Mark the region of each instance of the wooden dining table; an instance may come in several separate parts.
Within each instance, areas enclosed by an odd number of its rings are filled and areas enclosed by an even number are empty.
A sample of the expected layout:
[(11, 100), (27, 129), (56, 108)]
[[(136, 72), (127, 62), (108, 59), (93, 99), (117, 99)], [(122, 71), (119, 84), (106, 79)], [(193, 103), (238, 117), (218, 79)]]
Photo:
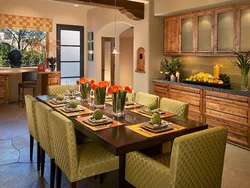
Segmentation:
[[(112, 112), (112, 107), (110, 104), (106, 104), (105, 108), (102, 109), (105, 115), (120, 122), (125, 125), (107, 128), (102, 130), (94, 131), (75, 120), (77, 116), (67, 117), (72, 120), (77, 131), (92, 139), (93, 141), (101, 146), (113, 154), (119, 157), (119, 188), (124, 188), (126, 183), (125, 176), (125, 171), (126, 153), (139, 150), (147, 152), (152, 155), (160, 150), (163, 143), (169, 141), (173, 141), (177, 137), (190, 133), (206, 129), (208, 128), (208, 125), (196, 121), (190, 120), (177, 116), (168, 117), (163, 119), (177, 125), (181, 126), (186, 128), (178, 131), (170, 132), (166, 134), (161, 135), (152, 137), (147, 137), (140, 134), (128, 128), (126, 126), (147, 122), (150, 120), (149, 118), (133, 112), (129, 109), (125, 109), (125, 116), (121, 118), (113, 117)], [(38, 101), (48, 104), (44, 101), (46, 101), (52, 98), (54, 96), (43, 95), (36, 97)], [(93, 106), (89, 106), (89, 103), (82, 101), (81, 105), (95, 111), (95, 109)], [(54, 110), (58, 110), (55, 107)]]

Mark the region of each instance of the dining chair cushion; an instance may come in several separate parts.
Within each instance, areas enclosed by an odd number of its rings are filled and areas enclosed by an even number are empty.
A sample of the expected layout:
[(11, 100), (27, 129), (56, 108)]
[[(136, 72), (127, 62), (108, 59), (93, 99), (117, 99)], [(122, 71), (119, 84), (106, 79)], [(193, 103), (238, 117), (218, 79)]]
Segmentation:
[(138, 92), (136, 95), (136, 102), (145, 106), (154, 105), (158, 108), (158, 104), (159, 96), (155, 95), (142, 92)]
[(52, 128), (50, 122), (50, 118), (49, 114), (53, 111), (49, 106), (40, 102), (37, 102), (35, 105), (37, 121), (39, 137), (40, 139), (40, 145), (43, 149), (48, 155), (51, 159), (54, 159), (54, 148), (53, 141)]
[(72, 121), (57, 112), (53, 111), (51, 114), (51, 123), (54, 140), (55, 156), (55, 162), (59, 168), (63, 171), (70, 181), (73, 182), (83, 178), (96, 175), (113, 170), (118, 169), (118, 158), (110, 153), (104, 149), (90, 142), (84, 144), (77, 147), (76, 143), (75, 130)]
[[(170, 167), (168, 167), (169, 155), (165, 154), (151, 158), (139, 152), (132, 152), (127, 155), (126, 160), (126, 180), (136, 187), (142, 187), (146, 188), (155, 187), (163, 188), (167, 187), (184, 188), (198, 188), (202, 187), (209, 188), (220, 188), (224, 161), (224, 157), (227, 138), (227, 129), (223, 127), (217, 127), (181, 136), (175, 139), (170, 159)], [(166, 157), (166, 159), (162, 158)]]
[(187, 118), (188, 116), (188, 107), (189, 107), (188, 103), (183, 102), (172, 99), (166, 98), (161, 98), (160, 103), (160, 108), (161, 110), (166, 111), (181, 117)]
[(35, 110), (36, 112), (35, 107), (36, 102), (37, 104), (37, 100), (33, 97), (30, 95), (25, 95), (25, 99), (26, 109), (28, 125), (29, 132), (36, 141), (39, 142), (38, 128), (37, 123), (36, 115)]
[(79, 86), (75, 84), (73, 85), (56, 85), (48, 86), (48, 95), (53, 95), (62, 94), (66, 93), (67, 90), (71, 90), (71, 89), (75, 91), (76, 91), (80, 90), (78, 88)]

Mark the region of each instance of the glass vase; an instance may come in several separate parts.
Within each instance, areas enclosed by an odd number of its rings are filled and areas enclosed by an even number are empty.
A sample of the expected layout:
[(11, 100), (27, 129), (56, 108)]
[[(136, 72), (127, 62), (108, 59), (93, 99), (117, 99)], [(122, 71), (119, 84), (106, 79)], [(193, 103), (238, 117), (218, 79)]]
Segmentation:
[(84, 100), (88, 99), (90, 96), (90, 87), (89, 87), (85, 85), (81, 85), (81, 98)]
[(241, 74), (241, 90), (243, 91), (247, 91), (248, 89), (248, 74)]
[(113, 109), (113, 115), (117, 117), (124, 117), (124, 112), (126, 97), (126, 92), (122, 91), (118, 91), (120, 92), (113, 93), (112, 99)]
[(105, 107), (106, 91), (106, 87), (100, 88), (101, 87), (97, 88), (94, 92), (94, 106), (97, 108), (103, 108)]

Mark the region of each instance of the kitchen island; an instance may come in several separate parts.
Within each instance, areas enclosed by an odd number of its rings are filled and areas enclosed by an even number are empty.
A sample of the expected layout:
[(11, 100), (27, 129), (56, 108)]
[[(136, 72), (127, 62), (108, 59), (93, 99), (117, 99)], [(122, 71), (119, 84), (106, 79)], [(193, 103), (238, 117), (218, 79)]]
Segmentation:
[(168, 81), (164, 79), (154, 79), (154, 94), (159, 96), (173, 99), (189, 103), (189, 114), (188, 118), (194, 120), (207, 124), (211, 127), (218, 126), (223, 126), (228, 128), (228, 141), (241, 146), (245, 148), (250, 149), (250, 123), (249, 119), (250, 115), (250, 109), (249, 105), (250, 101), (250, 92), (244, 92), (237, 88), (229, 89), (216, 88), (212, 87), (198, 85), (185, 83), (181, 83)]

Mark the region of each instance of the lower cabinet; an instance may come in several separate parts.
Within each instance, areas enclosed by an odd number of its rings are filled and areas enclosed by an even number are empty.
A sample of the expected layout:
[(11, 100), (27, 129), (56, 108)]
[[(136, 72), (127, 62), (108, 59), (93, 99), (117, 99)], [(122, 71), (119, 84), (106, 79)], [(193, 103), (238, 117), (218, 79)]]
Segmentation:
[(0, 78), (0, 104), (4, 104), (8, 103), (8, 92), (9, 94), (8, 87), (8, 75), (1, 75)]
[(228, 128), (228, 141), (233, 143), (244, 147), (250, 150), (250, 139), (249, 141), (250, 133), (250, 106), (250, 97), (221, 92), (202, 89), (168, 83), (164, 83), (154, 82), (154, 93), (159, 96), (173, 99), (189, 103), (189, 114), (188, 118), (197, 121), (205, 123), (209, 125), (209, 127), (223, 126)]
[(47, 93), (47, 87), (53, 85), (60, 85), (60, 72), (50, 72), (46, 74), (42, 74), (41, 77), (42, 84), (41, 85), (41, 93), (42, 95), (46, 95)]

